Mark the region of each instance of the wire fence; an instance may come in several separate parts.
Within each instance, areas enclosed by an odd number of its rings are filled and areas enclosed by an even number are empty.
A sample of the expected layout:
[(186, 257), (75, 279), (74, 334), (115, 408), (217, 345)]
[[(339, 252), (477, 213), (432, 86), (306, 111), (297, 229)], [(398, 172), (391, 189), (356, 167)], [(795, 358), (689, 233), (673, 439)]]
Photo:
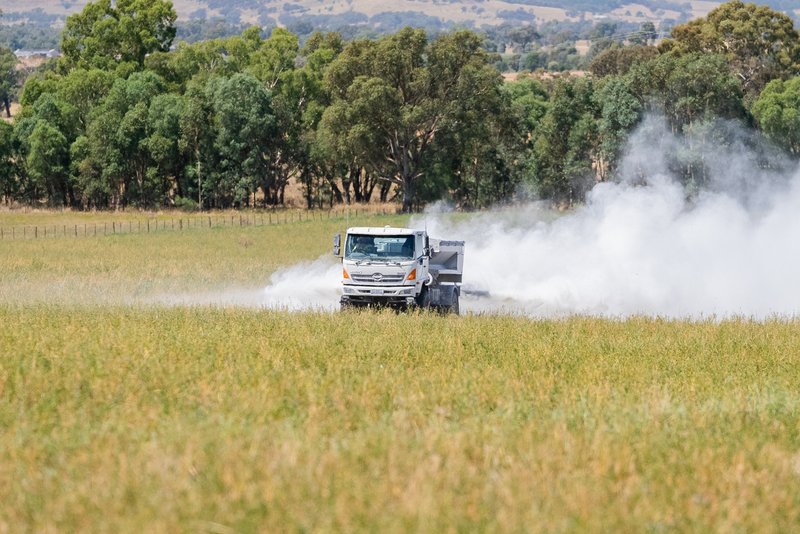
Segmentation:
[(52, 224), (0, 226), (0, 240), (67, 238), (98, 237), (128, 234), (145, 234), (219, 228), (264, 226), (294, 224), (309, 221), (342, 219), (367, 215), (387, 215), (395, 213), (384, 208), (378, 209), (350, 209), (278, 211), (232, 214), (198, 215), (182, 217), (155, 217), (99, 222), (88, 222), (65, 224)]

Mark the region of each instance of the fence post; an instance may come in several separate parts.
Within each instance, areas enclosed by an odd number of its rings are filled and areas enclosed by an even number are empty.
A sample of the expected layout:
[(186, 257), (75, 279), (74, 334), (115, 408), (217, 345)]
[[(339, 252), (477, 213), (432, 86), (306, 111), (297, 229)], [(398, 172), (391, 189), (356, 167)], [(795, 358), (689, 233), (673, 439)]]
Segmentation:
[(183, 218), (179, 219), (179, 230), (182, 231), (183, 229), (183, 223), (182, 219)]

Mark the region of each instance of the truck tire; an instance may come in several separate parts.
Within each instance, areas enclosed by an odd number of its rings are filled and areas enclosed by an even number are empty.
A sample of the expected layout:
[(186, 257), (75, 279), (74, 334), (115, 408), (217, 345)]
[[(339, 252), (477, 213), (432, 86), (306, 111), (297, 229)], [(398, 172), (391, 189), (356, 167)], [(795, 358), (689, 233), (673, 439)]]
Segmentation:
[(449, 307), (448, 312), (456, 315), (460, 315), (459, 295), (459, 291), (456, 291), (451, 305)]

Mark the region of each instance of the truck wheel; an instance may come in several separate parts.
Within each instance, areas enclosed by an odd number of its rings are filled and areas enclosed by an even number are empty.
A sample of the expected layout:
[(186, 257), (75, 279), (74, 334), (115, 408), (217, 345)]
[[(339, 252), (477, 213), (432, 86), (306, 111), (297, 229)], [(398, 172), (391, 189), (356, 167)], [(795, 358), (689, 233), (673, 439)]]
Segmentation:
[(458, 315), (460, 314), (459, 295), (460, 294), (456, 291), (454, 295), (454, 298), (450, 307), (449, 308), (449, 312)]

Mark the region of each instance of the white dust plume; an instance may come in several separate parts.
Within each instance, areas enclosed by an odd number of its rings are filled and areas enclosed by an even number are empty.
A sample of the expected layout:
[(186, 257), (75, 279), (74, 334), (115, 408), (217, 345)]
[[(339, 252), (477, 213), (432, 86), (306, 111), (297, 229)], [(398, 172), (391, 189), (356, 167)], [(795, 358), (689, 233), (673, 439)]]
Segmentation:
[(342, 268), (340, 263), (331, 255), (326, 255), (313, 262), (304, 262), (288, 268), (281, 269), (272, 274), (269, 285), (264, 290), (262, 297), (262, 305), (269, 308), (291, 310), (329, 310), (338, 309), (341, 284)]
[[(800, 310), (800, 238), (800, 173), (735, 127), (727, 126), (725, 148), (707, 139), (698, 153), (699, 139), (691, 136), (681, 140), (671, 135), (661, 120), (649, 118), (632, 137), (616, 183), (600, 183), (591, 190), (584, 205), (558, 216), (536, 204), (484, 213), (463, 221), (441, 215), (425, 215), (411, 222), (416, 228), (426, 227), (432, 236), (466, 240), (462, 309), (546, 316), (577, 314), (618, 317), (637, 315), (676, 317), (744, 317), (795, 316)], [(703, 173), (688, 189), (674, 178), (674, 169), (685, 162), (691, 150), (695, 161), (702, 161)], [(794, 170), (778, 172), (773, 169), (783, 166)]]

